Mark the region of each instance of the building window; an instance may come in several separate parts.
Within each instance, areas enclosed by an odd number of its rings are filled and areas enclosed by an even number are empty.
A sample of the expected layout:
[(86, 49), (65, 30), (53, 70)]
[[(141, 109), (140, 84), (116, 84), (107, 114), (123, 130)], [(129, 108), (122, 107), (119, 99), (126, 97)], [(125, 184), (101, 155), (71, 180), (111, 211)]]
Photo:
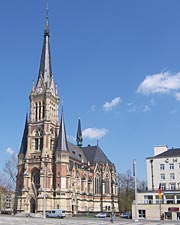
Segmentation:
[(178, 195), (176, 196), (177, 200), (177, 204), (180, 204), (180, 195)]
[(38, 150), (38, 138), (35, 138), (35, 150)]
[(146, 211), (144, 210), (139, 209), (138, 212), (138, 217), (141, 218), (146, 218)]
[(91, 176), (88, 180), (88, 193), (91, 193), (92, 195), (92, 180)]
[(96, 195), (98, 192), (100, 195), (101, 191), (101, 186), (100, 177), (98, 176), (96, 177), (95, 178), (95, 191)]
[(169, 186), (170, 190), (176, 190), (176, 186), (175, 183), (170, 183)]
[(170, 173), (170, 180), (174, 180), (175, 178), (175, 174), (174, 173)]
[(172, 163), (169, 164), (169, 169), (172, 170), (174, 170), (174, 164)]
[(85, 193), (86, 191), (86, 178), (84, 176), (81, 180), (81, 191)]
[(109, 177), (106, 177), (105, 180), (105, 192), (106, 194), (110, 194), (110, 186)]
[(166, 200), (167, 204), (174, 204), (174, 202), (175, 204), (174, 195), (170, 195), (172, 194), (168, 195), (170, 194), (166, 195)]
[(39, 129), (38, 128), (35, 132), (35, 150), (41, 150), (42, 152), (43, 146), (43, 130)]
[(39, 170), (35, 170), (32, 174), (32, 181), (33, 187), (37, 188), (36, 189), (36, 191), (39, 189), (40, 185), (40, 171)]
[(153, 195), (145, 195), (144, 198), (144, 203), (147, 204), (153, 204)]
[(155, 198), (156, 204), (160, 204), (164, 203), (163, 195), (162, 198), (159, 198), (159, 195), (156, 195)]
[(160, 164), (160, 170), (164, 170), (165, 169), (164, 164)]
[(77, 174), (77, 191), (79, 192), (80, 191), (81, 183), (81, 179), (79, 174)]
[(164, 190), (166, 190), (166, 184), (164, 183), (161, 184), (161, 189)]
[(165, 180), (165, 174), (160, 174), (160, 180)]

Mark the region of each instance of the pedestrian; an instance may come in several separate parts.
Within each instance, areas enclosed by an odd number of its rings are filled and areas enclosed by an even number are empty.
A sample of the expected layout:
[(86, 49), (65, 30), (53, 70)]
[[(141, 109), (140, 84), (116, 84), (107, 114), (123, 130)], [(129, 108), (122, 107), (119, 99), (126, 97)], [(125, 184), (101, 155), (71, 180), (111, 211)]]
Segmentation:
[(110, 222), (113, 223), (114, 221), (114, 213), (112, 211), (111, 216)]

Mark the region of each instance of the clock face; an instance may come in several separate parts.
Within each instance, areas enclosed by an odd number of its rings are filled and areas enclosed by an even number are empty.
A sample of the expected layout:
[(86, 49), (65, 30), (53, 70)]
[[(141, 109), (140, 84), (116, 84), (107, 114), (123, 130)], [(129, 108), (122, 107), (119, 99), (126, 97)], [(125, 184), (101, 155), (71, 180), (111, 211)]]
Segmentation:
[(37, 93), (40, 94), (42, 91), (42, 87), (40, 87), (37, 89)]

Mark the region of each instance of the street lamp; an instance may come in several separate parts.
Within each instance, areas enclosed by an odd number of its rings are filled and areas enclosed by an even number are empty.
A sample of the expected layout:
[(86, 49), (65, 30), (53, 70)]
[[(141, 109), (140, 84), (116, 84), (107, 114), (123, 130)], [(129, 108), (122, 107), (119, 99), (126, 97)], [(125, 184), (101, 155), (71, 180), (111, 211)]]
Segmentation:
[(43, 180), (44, 185), (43, 200), (43, 217), (45, 220), (46, 216), (46, 176), (47, 170), (46, 172), (47, 167), (46, 169), (47, 165), (47, 162), (48, 164), (47, 158), (44, 158), (44, 161), (42, 161), (44, 164), (43, 175), (44, 173), (44, 182)]
[(133, 173), (135, 185), (135, 222), (138, 222), (138, 218), (137, 205), (137, 185), (136, 170), (136, 161), (134, 158), (133, 163)]

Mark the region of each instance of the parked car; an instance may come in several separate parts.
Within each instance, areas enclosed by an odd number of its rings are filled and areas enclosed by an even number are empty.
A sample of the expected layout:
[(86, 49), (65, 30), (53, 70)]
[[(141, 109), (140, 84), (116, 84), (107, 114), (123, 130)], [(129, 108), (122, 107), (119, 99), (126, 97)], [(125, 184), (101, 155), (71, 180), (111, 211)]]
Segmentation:
[(130, 212), (124, 212), (120, 214), (120, 216), (121, 218), (130, 219), (132, 218), (132, 216)]
[(107, 212), (106, 215), (106, 217), (111, 217), (112, 213), (111, 212)]
[(106, 217), (106, 213), (99, 213), (94, 216), (97, 218), (105, 218)]
[(52, 210), (51, 210), (46, 213), (46, 217), (49, 218), (64, 218), (65, 216), (65, 210), (58, 209), (54, 209)]

